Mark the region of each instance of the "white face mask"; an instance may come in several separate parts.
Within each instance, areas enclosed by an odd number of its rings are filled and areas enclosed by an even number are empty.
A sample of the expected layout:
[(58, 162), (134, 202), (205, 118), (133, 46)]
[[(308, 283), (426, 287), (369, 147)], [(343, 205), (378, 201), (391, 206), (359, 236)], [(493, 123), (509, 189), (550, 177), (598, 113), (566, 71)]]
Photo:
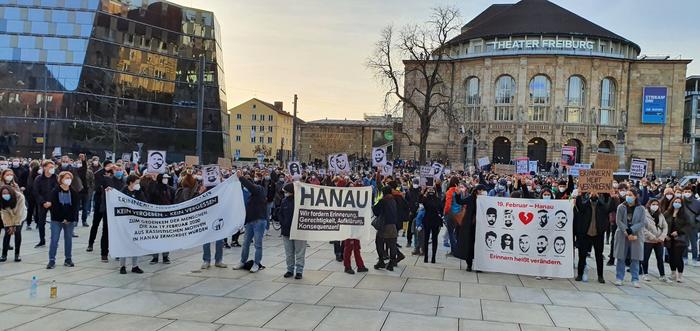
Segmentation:
[(10, 175), (6, 176), (5, 175), (4, 179), (6, 183), (9, 183), (13, 181), (14, 176)]
[(167, 178), (163, 178), (162, 181), (163, 184), (167, 185), (169, 181), (168, 180)]
[(141, 183), (137, 183), (133, 185), (133, 189), (136, 191), (139, 191), (141, 187), (140, 184)]
[(51, 175), (55, 174), (55, 168), (50, 168), (48, 172), (49, 172), (50, 176)]
[(196, 175), (195, 178), (199, 181), (203, 180), (202, 179), (202, 176), (200, 175)]
[(544, 194), (543, 199), (547, 200), (551, 199), (551, 195), (545, 195)]
[(488, 193), (485, 191), (481, 191), (479, 194), (479, 195), (486, 196)]
[(419, 185), (417, 184), (413, 184), (413, 188), (415, 189), (419, 188)]
[(62, 183), (66, 186), (70, 186), (72, 182), (72, 179), (68, 178), (66, 178), (62, 180)]
[(19, 167), (20, 163), (21, 162), (15, 161), (13, 162), (12, 163), (13, 167)]
[(666, 195), (665, 196), (667, 200), (672, 200), (674, 196), (673, 194), (668, 194)]
[(651, 205), (650, 207), (650, 211), (655, 212), (658, 210), (659, 206), (657, 205)]
[(564, 191), (565, 193), (566, 189), (565, 187), (559, 187), (558, 190), (559, 188), (559, 192), (563, 193)]
[(619, 184), (618, 183), (614, 183), (612, 184), (613, 188), (617, 189), (619, 186)]

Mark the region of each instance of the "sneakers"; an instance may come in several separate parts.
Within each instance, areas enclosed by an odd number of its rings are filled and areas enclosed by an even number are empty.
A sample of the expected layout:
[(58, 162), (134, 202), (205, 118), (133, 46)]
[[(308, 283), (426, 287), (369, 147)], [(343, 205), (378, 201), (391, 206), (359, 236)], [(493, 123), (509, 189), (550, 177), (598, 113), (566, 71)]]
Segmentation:
[(411, 255), (415, 256), (420, 255), (421, 255), (420, 252), (421, 251), (415, 251), (415, 250), (411, 252)]
[(133, 273), (139, 274), (143, 274), (145, 272), (142, 270), (137, 266), (136, 266), (132, 268), (131, 271)]
[(163, 264), (170, 264), (171, 262), (169, 258), (170, 257), (164, 257), (163, 260)]
[(681, 283), (683, 283), (682, 274), (683, 273), (678, 273), (675, 278), (676, 278), (676, 282)]
[(346, 268), (344, 272), (348, 274), (355, 274), (355, 271), (351, 268)]
[(83, 222), (82, 225), (84, 227), (89, 227), (89, 225), (85, 222)]
[(5, 256), (1, 256), (0, 258), (0, 262), (5, 262), (7, 261), (7, 257)]
[(236, 241), (232, 243), (231, 246), (234, 247), (241, 247), (240, 243)]
[(614, 261), (615, 260), (611, 259), (605, 264), (608, 266), (614, 266)]
[(690, 259), (692, 260), (688, 263), (692, 266), (693, 266), (697, 267), (700, 266), (700, 261)]
[(69, 259), (64, 262), (64, 266), (69, 267), (73, 267), (75, 266), (71, 259)]
[(538, 280), (542, 280), (542, 277), (540, 276), (536, 276), (535, 279)]
[(39, 242), (38, 244), (33, 247), (35, 248), (43, 247), (45, 246), (45, 242)]
[(581, 275), (577, 275), (579, 276), (576, 276), (575, 281), (579, 281), (579, 282), (583, 280), (583, 277)]
[(120, 269), (120, 274), (125, 274), (127, 273), (125, 265), (124, 267), (123, 265)]
[(203, 262), (201, 268), (203, 270), (209, 269), (210, 267), (210, 262)]
[(101, 256), (101, 262), (106, 263), (108, 262), (108, 257), (106, 256)]
[(358, 267), (357, 270), (358, 273), (361, 273), (368, 272), (368, 269), (365, 267)]
[(604, 284), (607, 282), (603, 279), (605, 278), (599, 277), (598, 279), (598, 283), (603, 284)]
[(396, 265), (400, 262), (405, 259), (405, 255), (400, 252), (398, 252), (398, 254), (395, 264)]
[(158, 257), (153, 257), (151, 261), (148, 263), (152, 265), (154, 264), (157, 264), (159, 261)]
[[(260, 266), (257, 264), (253, 264), (253, 265), (250, 270), (250, 273), (256, 273), (260, 270)], [(297, 274), (298, 277), (300, 274)], [(298, 279), (300, 278), (296, 278)]]
[[(294, 279), (299, 280), (301, 280), (303, 278), (301, 273), (297, 273), (294, 278)], [(251, 271), (252, 273), (252, 268)], [(254, 266), (255, 268), (255, 265)]]
[(651, 278), (647, 275), (646, 274), (642, 276), (642, 278), (643, 280), (648, 282), (651, 281)]
[(226, 268), (228, 267), (225, 263), (221, 262), (217, 262), (216, 264), (215, 262), (215, 267), (220, 268)]
[(378, 270), (383, 269), (387, 266), (386, 265), (383, 261), (384, 260), (380, 260), (377, 264), (374, 265), (374, 269)]
[(295, 275), (291, 272), (287, 272), (282, 276), (285, 278), (290, 278)]
[(92, 247), (91, 245), (87, 247), (86, 252), (92, 252), (93, 250), (93, 245)]
[(616, 286), (621, 286), (623, 285), (623, 281), (621, 280), (617, 280), (617, 279), (612, 283)]
[(243, 267), (246, 265), (243, 263), (239, 263), (235, 265), (231, 268), (234, 270), (238, 270), (243, 269)]
[(51, 261), (47, 264), (46, 269), (54, 269), (55, 267), (55, 262), (53, 261)]
[(663, 276), (658, 279), (662, 282), (671, 283), (674, 281), (668, 277), (664, 276)]
[(14, 262), (21, 262), (22, 260), (19, 255), (16, 255), (14, 259)]
[(633, 287), (637, 288), (641, 288), (641, 284), (637, 281), (633, 281), (632, 284)]

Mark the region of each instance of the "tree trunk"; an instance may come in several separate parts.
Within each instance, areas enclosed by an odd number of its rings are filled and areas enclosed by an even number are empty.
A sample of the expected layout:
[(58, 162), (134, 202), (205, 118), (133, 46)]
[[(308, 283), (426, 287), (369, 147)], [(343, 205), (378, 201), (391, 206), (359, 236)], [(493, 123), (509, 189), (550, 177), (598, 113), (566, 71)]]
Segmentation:
[(421, 166), (426, 164), (427, 159), (427, 144), (429, 129), (429, 124), (423, 124), (422, 122), (421, 126), (421, 130), (419, 142), (419, 162)]

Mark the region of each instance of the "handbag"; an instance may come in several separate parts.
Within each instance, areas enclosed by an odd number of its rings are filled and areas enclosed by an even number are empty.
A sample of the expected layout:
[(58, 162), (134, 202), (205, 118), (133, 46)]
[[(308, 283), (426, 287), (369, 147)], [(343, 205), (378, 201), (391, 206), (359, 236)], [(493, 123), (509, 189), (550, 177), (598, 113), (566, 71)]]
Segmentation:
[(385, 224), (384, 218), (381, 215), (376, 217), (372, 220), (371, 224), (374, 229), (378, 231), (383, 231)]
[[(451, 211), (451, 207), (449, 212), (447, 216), (447, 220), (459, 226), (462, 226), (463, 220), (466, 210), (465, 206), (460, 206), (459, 212), (455, 213)], [(452, 204), (456, 204), (454, 199), (457, 193), (453, 193), (453, 197)]]

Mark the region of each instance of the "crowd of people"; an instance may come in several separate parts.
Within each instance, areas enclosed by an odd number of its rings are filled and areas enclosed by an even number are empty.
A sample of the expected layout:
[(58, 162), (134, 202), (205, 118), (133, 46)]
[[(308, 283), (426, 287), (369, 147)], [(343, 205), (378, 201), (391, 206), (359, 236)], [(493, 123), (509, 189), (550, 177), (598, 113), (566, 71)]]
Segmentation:
[[(640, 287), (639, 280), (649, 281), (649, 259), (654, 252), (661, 282), (682, 282), (685, 265), (700, 266), (698, 254), (698, 233), (700, 229), (700, 186), (694, 183), (681, 187), (675, 179), (650, 179), (613, 181), (613, 192), (598, 195), (578, 191), (576, 178), (572, 176), (498, 174), (485, 170), (449, 172), (427, 181), (410, 169), (399, 165), (389, 177), (368, 166), (359, 167), (352, 173), (334, 175), (304, 167), (301, 175), (292, 176), (281, 167), (244, 167), (222, 170), (222, 179), (237, 175), (242, 184), (246, 213), (244, 226), (233, 237), (202, 246), (202, 270), (212, 266), (211, 244), (214, 244), (214, 267), (225, 268), (223, 249), (242, 246), (240, 258), (233, 264), (233, 269), (244, 269), (254, 273), (263, 269), (263, 239), (270, 234), (270, 221), (279, 221), (286, 257), (286, 278), (303, 278), (306, 241), (290, 239), (294, 207), (294, 182), (341, 187), (372, 187), (374, 202), (372, 211), (378, 221), (375, 240), (377, 260), (373, 268), (391, 271), (404, 259), (402, 243), (426, 263), (435, 263), (441, 239), (449, 256), (467, 261), (467, 272), (474, 272), (475, 240), (478, 196), (491, 196), (530, 199), (557, 199), (570, 201), (574, 209), (572, 237), (578, 250), (576, 281), (587, 281), (588, 257), (594, 255), (598, 283), (604, 283), (603, 264), (616, 266), (615, 285), (622, 285), (628, 271), (633, 286)], [(148, 173), (145, 166), (120, 160), (114, 162), (80, 154), (75, 160), (68, 156), (43, 161), (18, 158), (0, 158), (0, 218), (4, 232), (1, 262), (7, 262), (9, 252), (14, 253), (14, 262), (21, 262), (22, 230), (38, 230), (36, 248), (46, 246), (46, 222), (50, 225), (47, 269), (54, 269), (61, 236), (63, 236), (64, 266), (73, 268), (72, 245), (75, 226), (90, 227), (87, 251), (92, 252), (99, 232), (100, 259), (106, 263), (110, 260), (108, 228), (105, 195), (108, 190), (117, 190), (137, 200), (158, 205), (166, 205), (184, 202), (212, 188), (203, 186), (201, 169), (181, 163), (169, 165), (165, 173)], [(346, 273), (367, 272), (359, 240), (350, 238), (332, 243), (337, 261), (342, 262)], [(113, 257), (120, 262), (119, 273), (127, 274), (126, 261), (131, 260), (131, 273), (143, 273), (136, 257)], [(169, 252), (151, 255), (150, 264), (170, 263)], [(611, 245), (606, 260), (605, 244)], [(249, 260), (251, 244), (254, 248), (253, 258)], [(670, 278), (665, 269), (667, 262), (671, 271)], [(417, 162), (402, 162), (411, 166)]]

